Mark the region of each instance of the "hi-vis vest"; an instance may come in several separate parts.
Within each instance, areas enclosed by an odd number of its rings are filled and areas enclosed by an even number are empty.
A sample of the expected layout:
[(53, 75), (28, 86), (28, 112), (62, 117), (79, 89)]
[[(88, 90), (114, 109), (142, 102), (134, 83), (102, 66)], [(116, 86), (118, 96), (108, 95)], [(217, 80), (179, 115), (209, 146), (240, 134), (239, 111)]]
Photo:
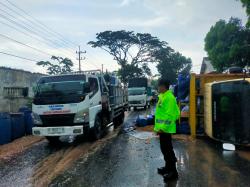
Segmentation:
[(155, 122), (154, 131), (158, 132), (171, 133), (176, 133), (176, 120), (179, 119), (180, 115), (180, 111), (176, 101), (176, 99), (171, 90), (166, 91), (166, 92), (159, 95), (159, 99), (156, 107), (155, 118)]

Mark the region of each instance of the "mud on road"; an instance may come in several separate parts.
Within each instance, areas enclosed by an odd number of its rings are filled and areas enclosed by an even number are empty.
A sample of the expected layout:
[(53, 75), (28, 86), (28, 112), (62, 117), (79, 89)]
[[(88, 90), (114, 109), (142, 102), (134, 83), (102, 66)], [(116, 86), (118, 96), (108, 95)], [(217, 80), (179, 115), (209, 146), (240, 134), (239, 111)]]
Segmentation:
[(12, 158), (4, 159), (0, 160), (0, 186), (10, 187), (19, 186), (47, 186), (53, 179), (66, 170), (75, 162), (80, 158), (85, 159), (90, 155), (94, 153), (108, 142), (112, 140), (119, 132), (119, 128), (110, 133), (102, 139), (95, 142), (85, 142), (73, 144), (63, 144), (59, 146), (55, 147), (49, 146), (47, 141), (44, 140), (40, 142), (35, 144), (24, 152), (16, 155), (12, 155)]
[[(0, 146), (0, 186), (6, 187), (33, 186), (48, 186), (52, 180), (61, 174), (72, 166), (77, 160), (81, 159), (81, 163), (89, 157), (92, 154), (103, 147), (107, 143), (112, 141), (121, 131), (121, 127), (114, 129), (113, 127), (109, 127), (106, 134), (104, 138), (95, 142), (91, 142), (86, 140), (79, 141), (72, 143), (63, 143), (55, 147), (49, 145), (47, 141), (43, 138), (37, 137), (25, 137), (3, 146)], [(126, 115), (124, 124), (128, 124), (132, 122), (137, 115), (137, 112), (131, 112)]]
[(56, 147), (49, 146), (48, 142), (42, 138), (27, 137), (16, 141), (11, 144), (0, 147), (0, 187), (47, 186), (59, 186), (108, 187), (124, 186), (128, 187), (141, 186), (196, 186), (208, 187), (213, 186), (218, 186), (225, 187), (230, 186), (244, 187), (250, 185), (250, 151), (240, 150), (233, 152), (223, 151), (216, 141), (214, 142), (209, 139), (193, 139), (188, 136), (178, 135), (174, 136), (174, 147), (178, 161), (177, 166), (180, 176), (179, 181), (172, 181), (166, 184), (163, 181), (162, 177), (156, 173), (157, 167), (161, 167), (164, 162), (159, 147), (159, 139), (152, 133), (152, 125), (144, 128), (139, 128), (134, 131), (134, 121), (138, 115), (147, 114), (149, 111), (133, 111), (128, 113), (122, 127), (115, 130), (111, 127), (107, 129), (107, 135), (102, 139), (95, 142), (83, 141), (71, 143), (65, 143)]

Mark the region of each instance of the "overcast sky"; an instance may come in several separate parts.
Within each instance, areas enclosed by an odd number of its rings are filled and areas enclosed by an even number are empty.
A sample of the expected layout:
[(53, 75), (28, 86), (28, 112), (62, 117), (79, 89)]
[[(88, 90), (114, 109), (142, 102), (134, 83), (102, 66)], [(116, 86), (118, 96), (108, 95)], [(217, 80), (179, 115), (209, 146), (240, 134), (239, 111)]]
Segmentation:
[[(39, 29), (38, 25), (33, 24), (22, 16), (24, 13), (19, 11), (19, 15), (15, 14), (13, 10), (17, 12), (18, 10), (5, 0), (0, 0), (0, 52), (5, 52), (36, 60), (49, 60), (49, 56), (46, 53), (62, 56), (64, 55), (74, 60), (76, 70), (77, 64), (75, 51), (78, 44), (87, 51), (86, 60), (82, 62), (83, 69), (93, 69), (100, 68), (103, 62), (105, 69), (115, 70), (119, 67), (114, 60), (107, 54), (101, 50), (93, 49), (86, 45), (87, 42), (95, 39), (95, 33), (107, 30), (119, 30), (123, 29), (138, 32), (147, 32), (163, 40), (167, 41), (172, 48), (186, 56), (191, 58), (193, 62), (193, 71), (198, 72), (203, 58), (207, 54), (204, 50), (204, 39), (211, 26), (220, 19), (228, 20), (231, 16), (242, 18), (244, 25), (246, 21), (246, 14), (239, 1), (233, 0), (80, 0), (8, 0), (27, 12), (41, 22), (64, 37), (64, 40), (70, 41), (72, 44), (59, 42), (60, 38), (51, 35), (51, 33), (42, 33), (36, 30), (35, 34), (33, 29)], [(37, 72), (45, 72), (43, 68), (35, 66), (35, 62), (18, 59), (0, 54), (0, 66), (5, 66)], [(34, 47), (40, 49), (43, 53), (34, 50), (18, 44), (5, 38), (6, 36)], [(26, 31), (19, 28), (15, 22), (13, 26), (13, 20), (27, 27)], [(42, 38), (37, 38), (36, 33), (39, 32)], [(27, 28), (33, 31), (33, 33), (28, 33)], [(153, 72), (156, 73), (156, 69), (152, 67)]]

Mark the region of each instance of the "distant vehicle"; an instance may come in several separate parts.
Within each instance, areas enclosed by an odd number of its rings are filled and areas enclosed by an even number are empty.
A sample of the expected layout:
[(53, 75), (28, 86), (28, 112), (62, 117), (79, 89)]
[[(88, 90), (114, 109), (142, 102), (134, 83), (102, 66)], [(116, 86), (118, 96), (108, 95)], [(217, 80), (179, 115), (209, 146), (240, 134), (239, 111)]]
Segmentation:
[(250, 78), (245, 79), (239, 79), (223, 81), (209, 83), (205, 85), (204, 107), (205, 117), (205, 131), (208, 136), (214, 139), (224, 142), (233, 143), (231, 144), (250, 145), (250, 82)]
[(148, 87), (148, 82), (147, 78), (132, 78), (134, 79), (130, 79), (128, 83), (128, 93), (129, 109), (131, 109), (131, 107), (135, 107), (133, 108), (136, 109), (139, 107), (143, 107), (145, 109), (150, 106), (150, 98), (151, 90), (149, 86)]
[(66, 75), (50, 76), (42, 77), (38, 82), (37, 89), (32, 106), (33, 120), (36, 126), (33, 129), (33, 135), (38, 136), (44, 136), (52, 143), (58, 142), (61, 135), (77, 135), (86, 134), (91, 135), (92, 138), (97, 139), (101, 138), (105, 127), (113, 124), (117, 126), (123, 122), (124, 116), (124, 112), (128, 106), (127, 99), (127, 92), (116, 77), (111, 76), (105, 80), (103, 74), (97, 70), (95, 71), (90, 71), (74, 73)]
[(153, 104), (157, 103), (158, 98), (158, 94), (156, 90), (152, 90), (152, 93), (151, 104)]
[(244, 73), (244, 69), (240, 67), (231, 67), (227, 69), (222, 73), (229, 74), (235, 74), (240, 73), (238, 74), (243, 73)]

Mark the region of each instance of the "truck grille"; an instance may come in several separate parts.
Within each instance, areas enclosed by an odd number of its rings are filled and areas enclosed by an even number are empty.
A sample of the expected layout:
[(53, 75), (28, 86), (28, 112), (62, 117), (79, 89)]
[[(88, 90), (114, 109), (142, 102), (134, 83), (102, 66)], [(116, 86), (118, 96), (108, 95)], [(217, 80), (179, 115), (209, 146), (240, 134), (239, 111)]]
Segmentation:
[(75, 114), (61, 114), (59, 115), (42, 115), (40, 116), (43, 123), (43, 126), (72, 126), (75, 124), (73, 123)]
[(141, 104), (141, 102), (139, 101), (129, 101), (130, 104)]

